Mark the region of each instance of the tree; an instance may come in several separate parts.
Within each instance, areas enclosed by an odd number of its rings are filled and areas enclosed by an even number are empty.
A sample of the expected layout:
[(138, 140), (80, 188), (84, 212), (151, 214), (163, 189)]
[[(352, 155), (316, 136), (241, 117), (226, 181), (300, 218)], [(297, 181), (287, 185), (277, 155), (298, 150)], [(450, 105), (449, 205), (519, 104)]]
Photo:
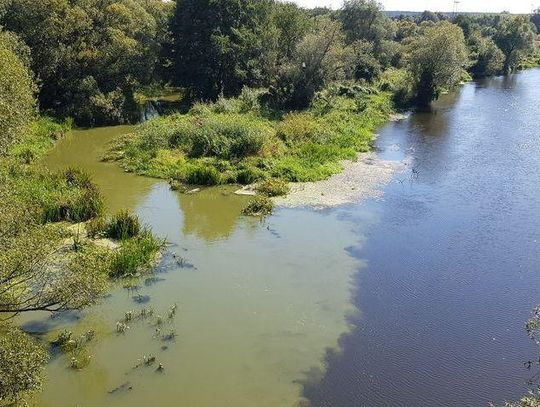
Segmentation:
[(26, 394), (40, 389), (42, 384), (41, 375), (43, 366), (48, 359), (48, 356), (44, 349), (35, 342), (32, 338), (13, 326), (4, 324), (0, 326), (0, 402), (14, 403), (18, 401)]
[(467, 51), (462, 30), (457, 26), (447, 22), (443, 22), (424, 28), (423, 34), (414, 39), (410, 45), (409, 68), (413, 74), (417, 103), (424, 107), (437, 98), (442, 90), (456, 85), (460, 80), (464, 69), (467, 64)]
[[(6, 28), (18, 34), (30, 48), (32, 53), (32, 68), (39, 80), (40, 87), (39, 100), (42, 109), (63, 117), (71, 116), (83, 125), (132, 121), (136, 115), (133, 99), (134, 87), (151, 82), (154, 78), (161, 52), (160, 41), (167, 26), (163, 21), (163, 16), (170, 7), (167, 3), (155, 0), (12, 0), (2, 21)], [(113, 112), (112, 117), (107, 114)]]
[(273, 1), (269, 0), (178, 0), (171, 27), (173, 37), (174, 81), (179, 85), (190, 88), (195, 99), (215, 99), (221, 94), (228, 96), (239, 94), (243, 86), (258, 86), (263, 82), (267, 61), (268, 52), (273, 49), (273, 31), (270, 24)]
[(382, 5), (375, 0), (346, 0), (339, 15), (348, 42), (351, 43), (357, 41), (362, 40), (374, 43), (376, 48), (383, 39), (391, 37), (393, 33), (388, 30), (390, 21), (382, 11)]
[(504, 53), (500, 50), (492, 39), (488, 37), (483, 37), (477, 30), (471, 34), (468, 43), (471, 57), (472, 65), (470, 69), (472, 76), (476, 78), (492, 76), (493, 75), (500, 74), (503, 70), (505, 58)]
[(23, 130), (30, 120), (34, 117), (35, 109), (35, 103), (34, 94), (35, 88), (29, 67), (24, 63), (24, 59), (28, 58), (26, 50), (15, 37), (8, 33), (0, 32), (0, 155), (5, 153), (12, 144), (19, 139)]
[(506, 16), (500, 20), (496, 29), (496, 33), (494, 37), (495, 42), (505, 55), (505, 59), (503, 68), (505, 73), (510, 73), (517, 68), (523, 57), (532, 50), (535, 36), (535, 27), (527, 17), (521, 16)]
[(331, 81), (354, 77), (354, 52), (352, 47), (345, 46), (340, 23), (325, 17), (321, 17), (317, 21), (313, 30), (300, 41), (291, 60), (282, 66), (275, 83), (270, 90), (271, 103), (276, 107), (290, 109), (296, 109), (308, 107), (315, 93)]

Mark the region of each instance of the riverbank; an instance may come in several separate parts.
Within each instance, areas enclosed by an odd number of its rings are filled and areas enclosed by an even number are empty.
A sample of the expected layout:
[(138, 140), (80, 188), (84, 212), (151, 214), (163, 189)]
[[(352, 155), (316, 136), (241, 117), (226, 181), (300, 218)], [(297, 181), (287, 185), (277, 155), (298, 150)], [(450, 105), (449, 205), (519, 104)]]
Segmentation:
[(66, 168), (52, 172), (40, 164), (42, 157), (70, 131), (69, 123), (58, 123), (44, 118), (28, 125), (21, 137), (21, 142), (13, 146), (0, 159), (0, 267), (0, 374), (2, 381), (0, 400), (15, 402), (40, 388), (42, 383), (41, 373), (50, 355), (50, 344), (38, 342), (18, 328), (18, 316), (41, 312), (54, 314), (65, 310), (78, 310), (101, 301), (112, 280), (121, 277), (133, 277), (153, 267), (162, 245), (149, 231), (141, 227), (137, 218), (125, 213), (105, 220), (103, 198), (88, 174), (78, 169)]
[(305, 183), (291, 183), (289, 193), (285, 196), (274, 198), (276, 205), (287, 207), (297, 207), (308, 206), (321, 209), (360, 201), (364, 199), (381, 197), (384, 185), (390, 181), (394, 172), (406, 168), (406, 162), (396, 163), (379, 159), (375, 153), (360, 153), (355, 161), (345, 161), (341, 163), (343, 171), (325, 180)]

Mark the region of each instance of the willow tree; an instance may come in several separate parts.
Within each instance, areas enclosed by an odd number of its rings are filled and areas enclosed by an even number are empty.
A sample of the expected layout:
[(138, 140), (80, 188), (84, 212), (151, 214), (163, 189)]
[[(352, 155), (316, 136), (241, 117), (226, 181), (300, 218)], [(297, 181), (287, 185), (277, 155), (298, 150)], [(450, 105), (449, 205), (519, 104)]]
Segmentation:
[(468, 62), (467, 51), (463, 31), (459, 27), (448, 22), (441, 22), (434, 25), (424, 27), (422, 34), (412, 40), (409, 50), (409, 68), (414, 78), (414, 86), (418, 106), (425, 107), (439, 96), (442, 90), (451, 88), (460, 82), (464, 70)]
[(505, 55), (504, 68), (505, 73), (509, 73), (516, 69), (521, 61), (533, 48), (536, 28), (529, 18), (524, 16), (505, 16), (501, 20), (496, 28), (496, 33), (494, 37), (495, 42)]

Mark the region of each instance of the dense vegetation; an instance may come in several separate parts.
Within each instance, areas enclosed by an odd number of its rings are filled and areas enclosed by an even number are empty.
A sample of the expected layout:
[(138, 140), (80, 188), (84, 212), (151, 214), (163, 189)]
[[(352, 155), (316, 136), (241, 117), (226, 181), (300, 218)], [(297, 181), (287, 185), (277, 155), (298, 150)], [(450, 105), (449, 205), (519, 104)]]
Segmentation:
[[(48, 356), (41, 345), (13, 325), (12, 318), (21, 312), (75, 310), (95, 301), (105, 289), (109, 278), (130, 275), (151, 264), (161, 244), (130, 215), (123, 212), (108, 220), (103, 218), (103, 204), (99, 191), (88, 176), (74, 168), (52, 173), (39, 168), (36, 161), (74, 124), (84, 126), (137, 122), (144, 97), (157, 94), (165, 87), (178, 88), (188, 108), (184, 114), (178, 113), (148, 121), (114, 147), (107, 158), (119, 161), (129, 171), (170, 179), (174, 185), (188, 184), (257, 183), (262, 195), (247, 206), (245, 214), (265, 214), (273, 209), (268, 197), (287, 193), (289, 181), (320, 180), (340, 171), (340, 162), (370, 148), (375, 130), (395, 108), (427, 107), (430, 102), (465, 79), (506, 73), (540, 63), (537, 29), (540, 25), (540, 11), (530, 16), (497, 15), (448, 17), (426, 11), (417, 18), (399, 16), (389, 19), (375, 0), (346, 0), (341, 10), (308, 10), (273, 0), (89, 0), (0, 0), (0, 248), (0, 403), (18, 400), (41, 386), (40, 371)], [(119, 247), (112, 251), (95, 244), (99, 238), (120, 239)], [(85, 221), (84, 233), (74, 231), (68, 225)]]

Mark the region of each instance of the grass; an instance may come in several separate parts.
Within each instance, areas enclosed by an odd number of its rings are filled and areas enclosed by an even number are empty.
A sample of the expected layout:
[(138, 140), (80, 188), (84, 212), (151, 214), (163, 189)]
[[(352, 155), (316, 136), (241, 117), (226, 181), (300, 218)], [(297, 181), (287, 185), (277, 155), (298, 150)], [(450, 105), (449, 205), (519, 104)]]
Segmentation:
[(163, 244), (155, 238), (148, 230), (144, 230), (137, 236), (123, 241), (121, 246), (118, 251), (114, 253), (111, 263), (110, 272), (110, 276), (115, 278), (135, 275), (150, 268), (154, 263), (157, 255)]
[(203, 185), (263, 183), (267, 180), (278, 179), (288, 182), (316, 181), (325, 179), (342, 170), (341, 160), (355, 159), (358, 152), (365, 152), (371, 149), (376, 128), (384, 123), (392, 112), (392, 90), (385, 91), (396, 78), (390, 78), (383, 84), (371, 87), (344, 84), (328, 88), (315, 98), (312, 108), (305, 111), (292, 113), (264, 112), (257, 103), (256, 92), (245, 89), (240, 97), (235, 99), (221, 99), (211, 104), (197, 104), (186, 114), (175, 114), (154, 119), (138, 127), (134, 134), (118, 140), (107, 155), (108, 160), (118, 161), (127, 171), (154, 177), (168, 179), (176, 188), (181, 189), (180, 185)]
[(265, 196), (257, 196), (250, 200), (246, 207), (243, 209), (242, 214), (249, 216), (266, 216), (270, 215), (273, 211), (274, 207), (273, 201), (269, 198)]
[(105, 227), (105, 232), (107, 237), (119, 240), (124, 240), (138, 236), (141, 231), (141, 227), (140, 222), (137, 216), (131, 215), (127, 210), (123, 210), (113, 216), (109, 223)]

